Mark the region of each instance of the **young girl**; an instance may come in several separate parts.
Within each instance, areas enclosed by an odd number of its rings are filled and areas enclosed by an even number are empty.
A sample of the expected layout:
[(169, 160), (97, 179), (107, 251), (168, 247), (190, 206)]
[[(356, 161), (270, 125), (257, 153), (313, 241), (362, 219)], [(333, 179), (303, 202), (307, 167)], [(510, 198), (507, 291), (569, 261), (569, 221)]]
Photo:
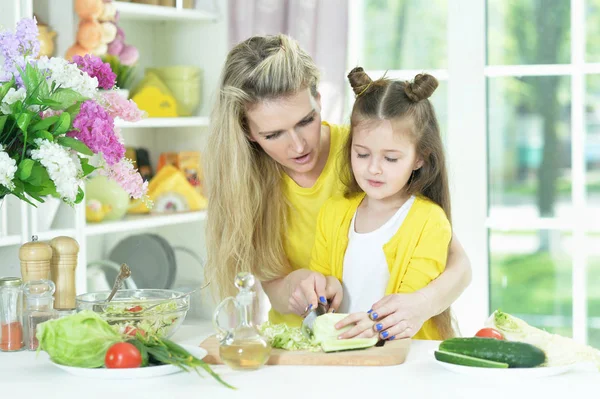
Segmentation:
[(444, 271), (452, 233), (450, 221), (450, 200), (443, 148), (435, 112), (428, 98), (438, 86), (437, 79), (427, 74), (417, 75), (413, 83), (381, 79), (373, 82), (362, 68), (354, 68), (347, 77), (357, 97), (351, 114), (351, 132), (345, 148), (348, 169), (345, 176), (346, 190), (344, 196), (333, 197), (325, 203), (318, 216), (316, 238), (310, 268), (327, 276), (329, 284), (343, 284), (343, 301), (339, 311), (351, 314), (335, 326), (355, 325), (339, 338), (379, 336), (383, 339), (411, 337), (418, 339), (444, 339), (454, 335), (449, 308), (424, 323), (418, 332), (411, 331), (405, 314), (393, 305), (395, 294), (414, 292), (425, 287)]

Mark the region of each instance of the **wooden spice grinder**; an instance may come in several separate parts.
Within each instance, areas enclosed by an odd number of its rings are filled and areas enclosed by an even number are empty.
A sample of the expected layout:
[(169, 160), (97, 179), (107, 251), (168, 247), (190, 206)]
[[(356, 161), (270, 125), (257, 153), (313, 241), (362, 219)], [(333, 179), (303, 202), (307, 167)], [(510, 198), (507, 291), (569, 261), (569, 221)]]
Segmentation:
[(75, 274), (79, 250), (79, 246), (76, 240), (70, 237), (60, 236), (50, 240), (50, 245), (52, 249), (51, 272), (51, 278), (56, 287), (55, 296), (54, 308), (59, 310), (76, 309), (76, 291)]
[(19, 252), (22, 279), (24, 283), (29, 281), (42, 280), (46, 280), (50, 279), (51, 268), (50, 266), (52, 255), (52, 247), (47, 243), (38, 241), (37, 236), (33, 236), (32, 241), (24, 244), (20, 247)]

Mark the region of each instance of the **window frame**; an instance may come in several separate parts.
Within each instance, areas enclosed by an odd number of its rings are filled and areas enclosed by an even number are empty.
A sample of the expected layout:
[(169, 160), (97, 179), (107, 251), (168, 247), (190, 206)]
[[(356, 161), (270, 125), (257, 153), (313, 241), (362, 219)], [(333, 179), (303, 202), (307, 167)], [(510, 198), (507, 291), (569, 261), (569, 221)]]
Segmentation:
[[(580, 342), (587, 342), (588, 328), (587, 264), (586, 235), (600, 230), (587, 216), (585, 147), (586, 133), (585, 96), (587, 75), (600, 73), (600, 63), (586, 63), (586, 0), (571, 0), (571, 64), (543, 65), (487, 65), (487, 20), (486, 13), (487, 1), (475, 0), (452, 0), (452, 7), (448, 7), (447, 28), (448, 68), (426, 71), (448, 82), (446, 147), (451, 189), (454, 232), (469, 256), (472, 269), (472, 282), (453, 307), (463, 334), (470, 335), (479, 330), (490, 313), (490, 250), (489, 235), (492, 230), (516, 231), (552, 229), (571, 232), (573, 236), (572, 265), (573, 316), (572, 323), (573, 339)], [(500, 77), (544, 76), (550, 75), (571, 76), (571, 169), (573, 218), (562, 217), (521, 219), (502, 219), (489, 217), (488, 174), (488, 78)], [(360, 34), (364, 28), (363, 12), (365, 0), (355, 0), (350, 8), (348, 70), (360, 63), (359, 55), (364, 47), (364, 36)], [(389, 70), (387, 76), (411, 80), (420, 70)], [(382, 76), (385, 70), (367, 71), (374, 76)], [(354, 99), (348, 98), (349, 110)]]

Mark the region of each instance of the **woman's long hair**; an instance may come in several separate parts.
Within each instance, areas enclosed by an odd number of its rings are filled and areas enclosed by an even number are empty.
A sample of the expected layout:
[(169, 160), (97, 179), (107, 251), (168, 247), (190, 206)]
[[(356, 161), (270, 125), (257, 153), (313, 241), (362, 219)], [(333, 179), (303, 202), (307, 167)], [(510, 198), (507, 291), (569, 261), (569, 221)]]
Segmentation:
[(261, 282), (285, 276), (291, 271), (284, 249), (283, 240), (286, 227), (287, 206), (281, 187), (282, 168), (256, 143), (249, 140), (249, 131), (246, 113), (248, 108), (261, 101), (287, 97), (307, 88), (317, 97), (318, 69), (311, 57), (300, 48), (297, 42), (285, 35), (254, 36), (235, 46), (229, 53), (222, 73), (218, 97), (212, 112), (210, 130), (204, 164), (208, 204), (206, 277), (213, 289), (220, 297), (235, 294), (234, 279), (239, 271), (252, 272)]

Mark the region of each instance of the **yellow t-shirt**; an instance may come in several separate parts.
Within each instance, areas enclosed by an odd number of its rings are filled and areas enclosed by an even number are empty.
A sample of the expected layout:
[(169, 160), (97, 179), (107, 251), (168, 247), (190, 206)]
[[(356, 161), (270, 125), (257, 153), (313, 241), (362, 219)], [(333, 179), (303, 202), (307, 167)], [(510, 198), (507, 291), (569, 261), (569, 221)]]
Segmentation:
[[(418, 196), (415, 200), (397, 233), (383, 247), (390, 275), (385, 294), (404, 293), (414, 292), (425, 287), (443, 272), (446, 265), (448, 249), (452, 233), (450, 224), (442, 208), (427, 198)], [(326, 202), (319, 213), (315, 241), (310, 266), (311, 270), (327, 275), (331, 275), (342, 281), (344, 256), (348, 245), (348, 233), (352, 219), (364, 197), (364, 193), (348, 199), (341, 196), (332, 198)], [(433, 320), (426, 321), (420, 330), (413, 338), (438, 340), (442, 338)]]
[[(326, 164), (321, 174), (314, 185), (309, 188), (300, 187), (295, 181), (284, 173), (282, 187), (286, 198), (290, 205), (288, 216), (288, 227), (284, 241), (284, 247), (288, 260), (294, 270), (309, 267), (312, 248), (314, 243), (317, 220), (320, 208), (328, 199), (334, 195), (343, 193), (344, 188), (339, 176), (339, 169), (343, 147), (349, 134), (349, 126), (332, 125), (324, 121), (322, 123), (330, 128), (330, 149)], [(300, 326), (302, 320), (299, 316), (292, 314), (280, 314), (271, 308), (268, 319), (273, 323), (285, 323), (291, 326)]]

